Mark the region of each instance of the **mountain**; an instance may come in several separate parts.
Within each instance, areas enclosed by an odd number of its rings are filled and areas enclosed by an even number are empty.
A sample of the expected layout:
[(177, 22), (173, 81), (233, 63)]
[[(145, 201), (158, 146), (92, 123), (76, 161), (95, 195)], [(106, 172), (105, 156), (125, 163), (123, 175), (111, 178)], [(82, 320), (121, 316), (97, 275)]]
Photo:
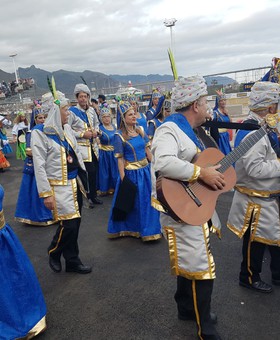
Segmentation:
[(133, 85), (148, 83), (158, 82), (173, 81), (173, 76), (169, 75), (167, 75), (151, 74), (146, 76), (142, 75), (120, 75), (114, 74), (109, 76), (120, 83), (122, 83), (126, 84), (130, 81), (131, 81)]
[[(172, 85), (173, 76), (169, 75), (150, 74), (146, 76), (142, 75), (118, 75), (116, 74), (108, 75), (98, 72), (87, 70), (80, 72), (76, 72), (61, 70), (50, 72), (36, 67), (33, 65), (27, 68), (18, 68), (19, 77), (23, 79), (26, 78), (33, 78), (36, 85), (32, 97), (39, 97), (44, 93), (48, 91), (47, 76), (54, 76), (56, 83), (57, 89), (65, 93), (68, 98), (73, 98), (73, 91), (76, 84), (83, 82), (81, 76), (85, 80), (87, 84), (96, 98), (99, 93), (116, 93), (120, 85), (126, 86), (130, 80), (133, 85), (166, 82), (170, 82), (170, 90)], [(221, 76), (209, 76), (205, 78), (209, 87), (220, 87), (236, 82), (232, 78)], [(7, 73), (1, 70), (0, 71), (0, 81), (10, 82), (15, 79), (14, 73)], [(146, 91), (151, 91), (148, 87)]]

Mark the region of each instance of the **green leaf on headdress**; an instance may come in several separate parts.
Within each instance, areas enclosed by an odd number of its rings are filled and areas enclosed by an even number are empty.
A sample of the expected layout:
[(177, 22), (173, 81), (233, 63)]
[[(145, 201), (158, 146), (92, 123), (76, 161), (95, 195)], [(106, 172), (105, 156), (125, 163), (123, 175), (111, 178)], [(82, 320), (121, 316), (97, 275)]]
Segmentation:
[(49, 76), (47, 76), (47, 80), (50, 91), (51, 92), (53, 97), (54, 97), (54, 93), (51, 81), (50, 80)]
[(58, 99), (58, 95), (57, 94), (55, 81), (53, 75), (51, 81), (51, 82), (53, 90), (53, 96), (56, 102)]
[(171, 66), (171, 69), (173, 74), (174, 80), (178, 80), (178, 76), (175, 62), (174, 56), (170, 48), (168, 50), (168, 54)]

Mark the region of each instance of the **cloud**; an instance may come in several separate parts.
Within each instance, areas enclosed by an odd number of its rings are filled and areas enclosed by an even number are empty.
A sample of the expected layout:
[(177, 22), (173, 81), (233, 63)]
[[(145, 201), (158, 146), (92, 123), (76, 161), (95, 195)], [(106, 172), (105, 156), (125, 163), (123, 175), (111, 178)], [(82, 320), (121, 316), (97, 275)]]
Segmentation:
[(18, 54), (16, 58), (17, 66), (27, 67), (33, 64), (40, 68), (51, 71), (62, 69), (77, 71), (89, 70), (102, 72), (108, 74), (149, 74), (154, 73), (167, 74), (171, 73), (166, 50), (170, 44), (170, 30), (162, 25), (165, 18), (175, 17), (179, 20), (173, 30), (176, 62), (179, 74), (185, 75), (196, 74), (208, 74), (269, 65), (272, 58), (279, 55), (279, 40), (275, 26), (280, 14), (280, 5), (275, 1), (264, 1), (257, 5), (251, 0), (246, 1), (236, 0), (232, 6), (223, 1), (202, 1), (191, 4), (177, 0), (170, 1), (164, 0), (137, 0), (128, 2), (124, 0), (85, 0), (81, 3), (64, 0), (39, 0), (24, 0), (12, 2), (5, 0), (0, 13), (1, 30), (0, 69), (13, 73), (13, 65), (9, 55), (14, 52)]

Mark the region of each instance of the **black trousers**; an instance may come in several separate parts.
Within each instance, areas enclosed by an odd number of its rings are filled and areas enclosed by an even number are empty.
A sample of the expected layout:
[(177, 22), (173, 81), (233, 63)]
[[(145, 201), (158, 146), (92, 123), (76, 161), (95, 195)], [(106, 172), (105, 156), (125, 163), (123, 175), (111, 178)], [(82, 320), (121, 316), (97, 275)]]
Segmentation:
[(97, 196), (97, 184), (98, 166), (98, 162), (97, 158), (94, 153), (92, 149), (91, 148), (92, 158), (92, 162), (84, 162), (88, 176), (89, 187), (89, 191), (88, 196), (87, 194), (88, 199), (94, 200)]
[[(66, 263), (71, 264), (83, 264), (79, 258), (78, 238), (80, 225), (81, 221), (81, 218), (76, 218), (74, 219), (64, 220), (60, 222), (60, 224), (57, 229), (52, 241), (48, 249), (49, 255), (53, 257), (58, 260), (59, 260), (62, 254), (65, 259)], [(77, 198), (79, 207), (80, 215), (82, 210), (82, 194), (77, 185)]]
[(178, 313), (183, 316), (195, 319), (197, 324), (198, 330), (198, 335), (202, 340), (204, 335), (213, 335), (217, 336), (217, 332), (212, 322), (210, 317), (211, 305), (211, 298), (213, 287), (214, 280), (190, 280), (185, 278), (181, 276), (177, 276), (177, 290), (174, 297), (177, 304)]
[(242, 253), (243, 259), (241, 265), (240, 280), (247, 283), (252, 283), (260, 280), (260, 274), (262, 270), (262, 265), (265, 248), (268, 247), (271, 257), (270, 267), (273, 279), (280, 280), (280, 247), (276, 246), (267, 245), (262, 243), (256, 242), (250, 242), (251, 231), (249, 227), (245, 233), (243, 239)]

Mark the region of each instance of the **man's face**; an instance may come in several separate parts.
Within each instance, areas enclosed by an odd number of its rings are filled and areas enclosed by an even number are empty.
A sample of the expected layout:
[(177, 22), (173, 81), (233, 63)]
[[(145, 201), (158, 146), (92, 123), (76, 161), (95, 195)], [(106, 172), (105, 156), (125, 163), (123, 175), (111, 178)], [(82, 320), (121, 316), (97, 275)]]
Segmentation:
[(199, 126), (205, 122), (207, 120), (205, 119), (210, 119), (211, 117), (209, 113), (208, 106), (207, 97), (205, 96), (203, 97), (201, 97), (197, 102), (197, 123), (198, 125), (196, 126)]
[(68, 110), (68, 109), (69, 108), (67, 104), (66, 106), (60, 107), (61, 121), (62, 125), (63, 125), (67, 124), (69, 115), (70, 114)]
[(84, 92), (80, 92), (77, 97), (77, 99), (79, 106), (83, 107), (81, 108), (86, 108), (88, 106), (89, 100), (89, 96), (88, 94)]

